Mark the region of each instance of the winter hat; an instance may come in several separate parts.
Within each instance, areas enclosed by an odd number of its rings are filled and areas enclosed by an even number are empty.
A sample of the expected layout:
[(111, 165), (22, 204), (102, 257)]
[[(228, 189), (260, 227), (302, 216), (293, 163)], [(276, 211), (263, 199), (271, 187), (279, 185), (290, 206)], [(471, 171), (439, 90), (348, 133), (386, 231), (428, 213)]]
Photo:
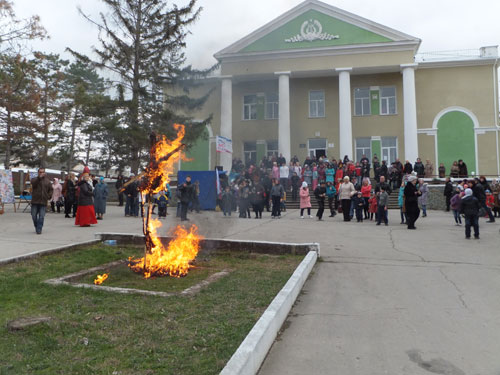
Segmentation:
[(104, 177), (102, 175), (100, 178), (100, 181), (104, 181)]
[(307, 188), (308, 187), (308, 183), (304, 181), (303, 183), (302, 181), (302, 188)]
[(83, 173), (86, 173), (90, 174), (90, 168), (87, 166), (85, 166), (83, 170)]
[(409, 183), (410, 182), (417, 180), (417, 177), (413, 175), (411, 175), (408, 179)]
[(473, 192), (472, 193), (472, 189), (468, 188), (466, 189), (465, 190), (465, 197), (467, 197), (472, 196)]
[(458, 185), (457, 188), (461, 191), (465, 190), (464, 189), (464, 187), (460, 185)]
[(349, 180), (350, 180), (348, 176), (345, 176), (343, 180), (349, 182)]

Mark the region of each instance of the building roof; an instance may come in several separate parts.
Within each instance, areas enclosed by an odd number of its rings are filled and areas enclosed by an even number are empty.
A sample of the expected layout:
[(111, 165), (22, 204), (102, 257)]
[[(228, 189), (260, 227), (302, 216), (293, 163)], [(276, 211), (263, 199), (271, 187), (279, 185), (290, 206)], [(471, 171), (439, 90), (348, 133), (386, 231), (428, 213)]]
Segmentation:
[(346, 46), (362, 49), (366, 47), (383, 46), (388, 48), (396, 46), (399, 48), (412, 49), (416, 52), (421, 41), (417, 38), (361, 17), (317, 0), (307, 0), (245, 37), (213, 55), (220, 61), (227, 57), (269, 54), (275, 52), (302, 52), (306, 50), (329, 49), (334, 55), (336, 50), (345, 50)]

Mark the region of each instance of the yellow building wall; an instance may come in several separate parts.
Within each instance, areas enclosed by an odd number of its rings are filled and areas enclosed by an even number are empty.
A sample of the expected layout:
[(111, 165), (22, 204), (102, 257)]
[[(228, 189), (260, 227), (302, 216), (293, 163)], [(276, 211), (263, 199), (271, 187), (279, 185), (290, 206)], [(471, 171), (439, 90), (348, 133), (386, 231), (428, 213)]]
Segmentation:
[[(435, 147), (436, 135), (418, 134), (418, 138), (419, 156), (424, 163), (426, 160), (430, 160), (434, 167), (435, 174), (437, 174), (437, 167), (440, 165), (436, 165), (437, 156), (435, 151)], [(445, 166), (447, 169), (446, 173), (449, 174), (449, 166)], [(412, 164), (416, 161), (410, 161)]]
[(481, 126), (490, 127), (495, 124), (495, 102), (494, 83), (493, 65), (457, 67), (445, 68), (418, 68), (415, 73), (417, 110), (418, 128), (431, 128), (434, 120), (440, 111), (449, 107), (456, 106), (464, 107), (475, 114)]

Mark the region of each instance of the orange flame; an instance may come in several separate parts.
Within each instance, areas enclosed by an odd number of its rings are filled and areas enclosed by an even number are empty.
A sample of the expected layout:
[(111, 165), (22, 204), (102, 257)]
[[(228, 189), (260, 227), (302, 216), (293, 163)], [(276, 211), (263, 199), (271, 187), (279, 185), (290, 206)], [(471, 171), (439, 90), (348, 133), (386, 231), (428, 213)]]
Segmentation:
[[(168, 140), (164, 135), (157, 142), (153, 154), (152, 153), (154, 160), (151, 160), (151, 164), (155, 164), (155, 168), (149, 168), (145, 178), (147, 184), (140, 190), (143, 192), (147, 192), (151, 194), (155, 194), (163, 190), (166, 184), (170, 182), (170, 175), (174, 170), (174, 164), (178, 162), (180, 158), (184, 159), (183, 155), (180, 149), (183, 146), (182, 141), (185, 135), (185, 125), (175, 124), (173, 126), (177, 133), (177, 138), (172, 141)], [(166, 160), (161, 160), (171, 153), (173, 154)]]
[(170, 242), (167, 248), (164, 247), (157, 234), (157, 229), (163, 224), (158, 220), (150, 221), (150, 230), (152, 235), (153, 247), (150, 254), (146, 256), (146, 264), (144, 264), (144, 258), (129, 258), (129, 266), (134, 272), (143, 273), (145, 279), (154, 276), (162, 276), (167, 275), (175, 277), (180, 277), (184, 276), (188, 273), (189, 269), (193, 267), (192, 262), (197, 256), (200, 246), (199, 242), (203, 238), (197, 233), (198, 227), (194, 225), (188, 230), (181, 226), (177, 226), (174, 231), (174, 237)]
[(96, 285), (100, 285), (108, 278), (109, 274), (104, 274), (102, 275), (97, 275), (97, 277), (94, 281), (95, 286)]

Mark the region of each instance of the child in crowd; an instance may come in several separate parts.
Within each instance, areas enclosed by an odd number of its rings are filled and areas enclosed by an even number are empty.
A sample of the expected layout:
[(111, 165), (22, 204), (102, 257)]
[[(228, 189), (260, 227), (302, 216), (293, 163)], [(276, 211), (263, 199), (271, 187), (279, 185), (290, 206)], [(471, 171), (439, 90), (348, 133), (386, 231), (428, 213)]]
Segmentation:
[(379, 192), (377, 206), (378, 206), (377, 213), (377, 224), (375, 225), (380, 225), (382, 220), (383, 220), (386, 226), (388, 225), (387, 205), (388, 201), (388, 195), (386, 191), (385, 190), (385, 186), (381, 184), (380, 190), (380, 194)]
[(375, 194), (372, 194), (370, 198), (369, 199), (369, 207), (370, 221), (372, 221), (377, 219), (377, 198)]
[(399, 189), (398, 200), (398, 205), (400, 209), (401, 223), (399, 224), (405, 224), (406, 222), (406, 212), (404, 202), (404, 190), (406, 185), (406, 181), (403, 181)]
[(233, 195), (231, 191), (229, 186), (226, 186), (224, 191), (222, 194), (222, 207), (224, 215), (225, 216), (231, 216), (233, 199)]
[(165, 218), (167, 214), (168, 198), (167, 194), (165, 191), (161, 191), (158, 195), (157, 199), (156, 200), (158, 208), (158, 217), (161, 218)]
[(353, 198), (353, 202), (356, 216), (357, 222), (363, 222), (363, 216), (364, 200), (360, 191), (358, 191), (356, 195)]
[(450, 201), (450, 207), (452, 210), (456, 224), (456, 226), (460, 226), (462, 223), (460, 212), (461, 206), (462, 195), (463, 187), (460, 185), (458, 185), (455, 192)]
[[(490, 189), (485, 191), (486, 197), (486, 204), (489, 209), (492, 210), (494, 209), (495, 201), (494, 203), (495, 198), (491, 193)], [(488, 216), (487, 214), (486, 216)]]

